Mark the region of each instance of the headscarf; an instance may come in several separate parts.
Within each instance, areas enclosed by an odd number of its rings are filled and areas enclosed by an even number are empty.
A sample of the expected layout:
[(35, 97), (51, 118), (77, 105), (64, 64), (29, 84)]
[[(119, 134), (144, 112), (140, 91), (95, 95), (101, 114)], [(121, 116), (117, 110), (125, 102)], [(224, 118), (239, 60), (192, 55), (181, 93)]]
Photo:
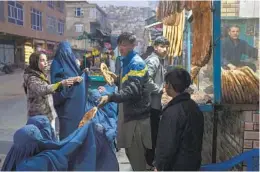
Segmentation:
[(43, 138), (47, 140), (51, 140), (52, 141), (57, 142), (57, 139), (53, 128), (52, 128), (48, 118), (44, 115), (35, 115), (37, 116), (33, 116), (29, 118), (26, 125), (32, 124), (36, 126), (40, 131)]
[(20, 163), (22, 161), (26, 159), (35, 155), (43, 150), (50, 149), (58, 149), (59, 145), (51, 141), (45, 140), (42, 136), (40, 130), (35, 126), (30, 124), (25, 126), (21, 128), (16, 131), (13, 137), (13, 144), (6, 158), (2, 168), (2, 171), (7, 171), (16, 170), (16, 165)]
[(41, 72), (41, 70), (39, 68), (39, 63), (40, 55), (44, 53), (32, 53), (30, 56), (29, 60), (29, 64), (28, 68), (32, 69), (33, 70)]
[(76, 62), (76, 58), (73, 52), (72, 51), (70, 43), (66, 41), (64, 41), (59, 44), (59, 45), (54, 58), (55, 61), (59, 62), (64, 71), (69, 75), (70, 75), (70, 77), (74, 76), (78, 76), (80, 74), (80, 70)]
[(24, 81), (23, 85), (25, 93), (27, 94), (27, 81), (30, 75), (31, 76), (35, 76), (42, 79), (48, 83), (49, 83), (48, 78), (47, 80), (47, 75), (39, 69), (39, 63), (40, 55), (44, 53), (32, 53), (30, 56), (29, 63), (29, 65), (26, 69), (25, 67), (24, 74)]

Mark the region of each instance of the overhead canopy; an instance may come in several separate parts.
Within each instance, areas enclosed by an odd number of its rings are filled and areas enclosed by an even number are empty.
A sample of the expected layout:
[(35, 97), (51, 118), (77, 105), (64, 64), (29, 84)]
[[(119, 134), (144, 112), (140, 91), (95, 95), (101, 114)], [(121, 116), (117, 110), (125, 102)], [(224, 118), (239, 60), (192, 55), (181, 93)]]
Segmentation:
[(110, 36), (110, 34), (105, 32), (104, 31), (100, 29), (96, 29), (97, 31), (101, 33), (101, 35), (106, 36)]
[(159, 25), (162, 25), (162, 22), (158, 22), (145, 26), (145, 29), (152, 28), (150, 27), (155, 27)]

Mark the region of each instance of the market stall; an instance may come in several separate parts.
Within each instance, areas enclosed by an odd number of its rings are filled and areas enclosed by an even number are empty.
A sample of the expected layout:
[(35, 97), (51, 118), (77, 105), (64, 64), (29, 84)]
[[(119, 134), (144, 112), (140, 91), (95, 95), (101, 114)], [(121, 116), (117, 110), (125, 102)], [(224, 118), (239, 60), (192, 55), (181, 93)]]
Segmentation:
[[(212, 5), (210, 1), (200, 1), (196, 2), (184, 1), (160, 1), (157, 11), (157, 18), (163, 22), (163, 34), (170, 42), (168, 57), (168, 61), (175, 66), (181, 67), (185, 67), (189, 71), (190, 71), (193, 82), (194, 83), (192, 87), (193, 91), (192, 98), (196, 100), (200, 105), (201, 108), (206, 111), (213, 111), (213, 102), (220, 102), (216, 96), (214, 101), (214, 94), (219, 95), (218, 90), (213, 91), (213, 75), (207, 75), (209, 76), (202, 75), (201, 71), (206, 74), (213, 73), (212, 58), (213, 47), (212, 46), (212, 40), (214, 36), (217, 37), (217, 30), (216, 26), (213, 30), (213, 24), (217, 22), (217, 16), (213, 14), (217, 12), (212, 13)], [(192, 40), (185, 39), (186, 34), (190, 34), (190, 30), (186, 31), (189, 27), (190, 24), (192, 28)], [(188, 58), (184, 59), (184, 39), (187, 47), (191, 49), (187, 52)], [(176, 64), (175, 61), (181, 59), (190, 65), (184, 65)], [(165, 93), (163, 96), (163, 104), (167, 103), (170, 100)], [(189, 12), (192, 12), (192, 20), (190, 19)], [(217, 74), (218, 73), (214, 72), (216, 80), (217, 78)], [(221, 65), (215, 66), (217, 69)], [(216, 44), (215, 50), (218, 48)], [(191, 45), (192, 43), (192, 47), (189, 47)], [(212, 22), (214, 19), (214, 23)]]
[[(157, 10), (157, 19), (164, 24), (164, 31), (163, 35), (169, 39), (170, 43), (168, 58), (173, 63), (175, 59), (181, 57), (183, 62), (181, 67), (186, 68), (190, 73), (193, 81), (191, 96), (199, 105), (204, 114), (205, 124), (203, 147), (203, 162), (206, 163), (213, 162), (213, 163), (230, 159), (231, 157), (253, 148), (259, 148), (259, 138), (258, 134), (259, 130), (259, 104), (259, 77), (254, 70), (246, 65), (233, 65), (230, 61), (227, 65), (223, 65), (223, 47), (224, 41), (221, 32), (221, 8), (234, 6), (237, 7), (239, 2), (217, 1), (160, 1)], [(167, 103), (169, 99), (165, 93), (163, 96), (163, 103)], [(239, 32), (239, 28), (235, 26), (238, 31), (237, 36)], [(248, 123), (253, 126), (250, 129)], [(254, 47), (249, 50), (255, 51)], [(248, 134), (255, 134), (254, 137)], [(186, 20), (181, 20), (183, 16)], [(239, 49), (236, 51), (243, 51)]]
[[(188, 48), (187, 57), (189, 58), (183, 59), (190, 65), (182, 65), (190, 72), (194, 84), (192, 97), (203, 107), (213, 110), (212, 105), (222, 103), (234, 104), (239, 103), (255, 104), (258, 102), (259, 94), (259, 80), (253, 70), (246, 66), (238, 67), (231, 64), (222, 69), (221, 64), (220, 40), (221, 34), (220, 15), (211, 1), (199, 1), (195, 2), (185, 1), (160, 1), (157, 11), (157, 18), (163, 22), (163, 35), (170, 40), (168, 59), (172, 65), (175, 59), (183, 55), (183, 41), (188, 34), (188, 37), (185, 42)], [(192, 11), (192, 16), (187, 15), (187, 11)], [(168, 97), (164, 94), (165, 101), (167, 102)], [(189, 35), (189, 34), (192, 34), (192, 40)]]

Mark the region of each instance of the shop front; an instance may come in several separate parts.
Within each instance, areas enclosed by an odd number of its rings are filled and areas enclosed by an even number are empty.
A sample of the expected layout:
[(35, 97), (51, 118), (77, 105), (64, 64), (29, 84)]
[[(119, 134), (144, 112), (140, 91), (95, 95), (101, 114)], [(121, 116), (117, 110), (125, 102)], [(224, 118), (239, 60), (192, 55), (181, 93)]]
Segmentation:
[[(259, 75), (251, 68), (243, 63), (243, 54), (249, 54), (251, 60), (255, 63), (260, 56), (255, 54), (259, 48), (257, 44), (253, 44), (252, 36), (246, 32), (242, 25), (238, 25), (225, 17), (221, 16), (221, 8), (224, 4), (232, 6), (231, 2), (227, 3), (223, 1), (171, 1), (167, 3), (160, 1), (157, 13), (158, 20), (163, 23), (163, 34), (170, 42), (168, 58), (172, 68), (177, 67), (181, 67), (186, 68), (190, 72), (193, 82), (191, 96), (193, 100), (197, 102), (204, 115), (204, 132), (202, 158), (204, 164), (224, 162), (242, 154), (252, 149), (259, 149)], [(221, 32), (221, 22), (229, 28), (226, 38), (220, 39), (224, 36)], [(237, 50), (227, 41), (238, 41), (245, 43)], [(246, 168), (246, 164), (238, 164), (234, 169), (243, 170)], [(179, 66), (174, 64), (175, 59), (180, 59), (183, 65)], [(167, 104), (167, 94), (164, 94), (163, 99)], [(253, 21), (249, 17), (242, 20)], [(259, 39), (259, 35), (254, 34), (256, 38), (254, 39)], [(192, 16), (188, 15), (187, 11), (191, 12)], [(235, 35), (231, 33), (231, 30), (237, 33)], [(254, 24), (251, 28), (257, 27)], [(236, 64), (232, 63), (236, 59)], [(229, 54), (226, 58), (225, 54)], [(182, 3), (181, 7), (179, 3)]]
[(15, 47), (14, 41), (0, 40), (0, 61), (1, 63), (10, 64), (14, 64), (14, 55), (15, 57), (14, 53)]

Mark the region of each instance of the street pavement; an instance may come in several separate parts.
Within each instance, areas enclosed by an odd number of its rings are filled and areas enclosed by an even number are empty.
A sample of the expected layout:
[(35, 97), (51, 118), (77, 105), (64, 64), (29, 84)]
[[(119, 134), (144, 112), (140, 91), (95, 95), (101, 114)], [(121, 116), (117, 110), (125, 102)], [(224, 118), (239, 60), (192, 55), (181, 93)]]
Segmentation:
[[(25, 125), (27, 117), (26, 104), (26, 97), (22, 86), (23, 80), (23, 72), (21, 69), (17, 69), (13, 74), (7, 75), (0, 72), (0, 169), (1, 169), (3, 161), (11, 146), (12, 145), (13, 135), (16, 130)], [(120, 165), (120, 171), (127, 171), (131, 170), (131, 168), (128, 160), (124, 153), (124, 149), (122, 149), (117, 153), (117, 157)]]

